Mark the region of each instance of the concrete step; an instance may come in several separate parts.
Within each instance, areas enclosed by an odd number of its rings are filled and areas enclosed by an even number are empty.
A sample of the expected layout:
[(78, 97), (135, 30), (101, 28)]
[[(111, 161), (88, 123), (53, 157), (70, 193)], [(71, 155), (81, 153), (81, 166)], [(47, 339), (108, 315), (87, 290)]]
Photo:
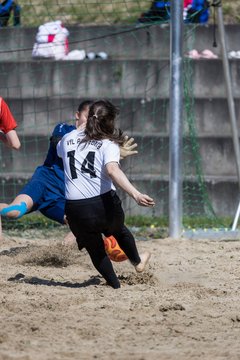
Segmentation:
[[(24, 99), (29, 98), (57, 97), (72, 98), (77, 96), (92, 97), (124, 98), (133, 97), (140, 97), (144, 94), (148, 94), (151, 97), (158, 92), (163, 97), (167, 97), (168, 91), (168, 61), (160, 62), (156, 61), (132, 60), (126, 61), (120, 60), (116, 61), (110, 60), (78, 61), (54, 61), (50, 60), (38, 61), (29, 61), (13, 62), (15, 61), (0, 62), (0, 71), (1, 77), (0, 92), (3, 97)], [(160, 93), (157, 89), (161, 85), (162, 90)], [(163, 67), (167, 70), (161, 71)]]
[[(213, 214), (208, 206), (207, 201), (211, 204), (213, 212), (218, 216), (225, 216), (234, 218), (240, 198), (239, 197), (239, 189), (237, 180), (222, 179), (214, 180), (207, 178), (204, 183), (200, 185), (192, 180), (183, 182), (183, 212), (184, 216), (203, 216), (207, 214)], [(132, 198), (118, 191), (122, 200), (124, 208), (127, 212), (128, 215), (139, 215), (156, 216), (169, 215), (169, 182), (159, 179), (154, 178), (150, 180), (139, 179), (137, 180), (132, 177), (131, 180), (134, 185), (141, 191), (154, 198), (156, 205), (153, 209), (139, 207)], [(201, 191), (201, 187), (205, 188), (204, 192)]]
[[(232, 139), (228, 137), (223, 138), (223, 137), (216, 138), (216, 137), (199, 138), (198, 140), (187, 137), (185, 137), (183, 143), (183, 172), (185, 176), (191, 175), (193, 177), (197, 175), (197, 169), (202, 169), (202, 174), (205, 176), (217, 176), (221, 178), (223, 176), (236, 176), (237, 172), (233, 147)], [(169, 140), (167, 136), (160, 136), (157, 134), (149, 134), (143, 137), (133, 133), (134, 138), (138, 145), (138, 155), (127, 159), (122, 164), (123, 168), (131, 171), (131, 174), (142, 174), (147, 173), (153, 175), (168, 175), (169, 171)]]
[[(18, 132), (22, 135), (30, 135), (32, 134), (49, 136), (53, 129), (58, 122), (74, 123), (75, 112), (80, 102), (86, 98), (76, 98), (52, 97), (50, 98), (27, 98), (23, 99), (9, 98), (5, 98), (11, 110), (18, 122)], [(151, 133), (158, 133), (167, 134), (169, 131), (169, 100), (156, 98), (135, 98), (122, 99), (116, 98), (112, 101), (120, 108), (119, 125), (126, 133), (140, 132), (144, 135)], [(228, 108), (227, 100), (219, 98), (213, 99), (204, 99), (198, 98), (193, 100), (193, 105), (186, 101), (184, 102), (185, 112), (183, 117), (186, 134), (190, 125), (195, 123), (197, 137), (231, 137), (232, 133), (231, 125)], [(240, 99), (236, 98), (235, 102), (236, 117), (240, 129)]]
[[(190, 174), (194, 177), (198, 168), (201, 167), (204, 176), (236, 176), (236, 166), (232, 140), (230, 137), (201, 137), (197, 142), (195, 138), (184, 137), (184, 144), (183, 152), (184, 162), (184, 173), (186, 176)], [(169, 140), (167, 134), (155, 133), (148, 133), (145, 137), (138, 133), (131, 133), (138, 145), (138, 155), (125, 160), (122, 165), (124, 169), (134, 174), (168, 175), (169, 169)], [(0, 166), (1, 173), (13, 171), (17, 173), (22, 171), (29, 172), (33, 171), (35, 167), (42, 164), (46, 155), (49, 143), (49, 136), (28, 135), (24, 135), (21, 139), (23, 145), (21, 151), (10, 151), (5, 147), (1, 148), (2, 152), (0, 156), (2, 159)]]
[[(127, 215), (167, 216), (169, 209), (169, 191), (168, 193), (169, 185), (168, 177), (147, 175), (136, 176), (129, 174), (128, 176), (132, 183), (141, 191), (148, 194), (153, 197), (156, 203), (155, 207), (150, 209), (138, 206), (130, 197), (118, 190), (120, 196)], [(205, 187), (205, 200), (207, 195), (217, 216), (230, 216), (234, 217), (238, 205), (239, 197), (238, 182), (236, 178), (232, 177), (224, 177), (220, 178), (214, 177), (206, 177), (204, 184), (201, 184), (201, 188)], [(183, 201), (184, 215), (190, 216), (194, 213), (195, 215), (204, 216), (206, 208), (206, 199), (204, 202), (199, 183), (194, 179), (187, 178), (183, 183), (184, 195)], [(24, 173), (20, 172), (16, 174), (10, 173), (0, 174), (0, 187), (3, 201), (8, 203), (12, 201), (16, 195), (23, 187), (31, 176), (31, 173)]]
[[(75, 98), (79, 96), (94, 98), (104, 97), (111, 98), (120, 98), (124, 99), (131, 98), (159, 98), (166, 99), (169, 95), (169, 61), (164, 60), (160, 61), (156, 60), (114, 60), (74, 61), (53, 61), (49, 60), (41, 61), (33, 61), (16, 62), (12, 61), (0, 62), (0, 71), (1, 77), (0, 92), (3, 97), (23, 99), (28, 98), (44, 98), (48, 97), (61, 98)], [(220, 59), (206, 60), (185, 62), (185, 73), (188, 74), (189, 79), (185, 87), (194, 98), (226, 98), (226, 88), (223, 73), (223, 65)], [(240, 60), (231, 60), (230, 64), (233, 92), (236, 98), (240, 97)]]
[[(117, 25), (111, 26), (67, 26), (70, 33), (69, 38), (70, 50), (77, 49), (83, 49), (87, 52), (93, 51), (96, 53), (104, 50), (109, 56), (116, 59), (119, 58), (131, 59), (135, 58), (142, 59), (160, 59), (169, 58), (170, 30), (169, 25), (163, 25), (155, 25), (139, 27), (133, 25), (129, 26), (121, 26)], [(37, 32), (37, 28), (34, 27), (30, 28), (13, 28), (9, 27), (1, 29), (0, 38), (0, 49), (5, 49), (0, 51), (1, 60), (13, 60), (30, 59)], [(207, 48), (212, 49), (215, 53), (220, 55), (220, 46), (213, 48), (213, 25), (184, 25), (184, 49), (197, 49), (200, 51)], [(240, 25), (225, 25), (227, 50), (240, 50), (235, 46), (238, 44), (240, 35)], [(216, 36), (219, 45), (219, 35), (217, 30)]]
[(19, 137), (21, 141), (22, 145), (20, 151), (9, 150), (5, 145), (0, 148), (0, 160), (1, 158), (0, 167), (0, 171), (2, 174), (10, 172), (18, 173), (19, 172), (27, 172), (25, 173), (33, 172), (37, 166), (41, 165), (45, 159), (49, 144), (49, 137), (45, 136), (24, 136)]

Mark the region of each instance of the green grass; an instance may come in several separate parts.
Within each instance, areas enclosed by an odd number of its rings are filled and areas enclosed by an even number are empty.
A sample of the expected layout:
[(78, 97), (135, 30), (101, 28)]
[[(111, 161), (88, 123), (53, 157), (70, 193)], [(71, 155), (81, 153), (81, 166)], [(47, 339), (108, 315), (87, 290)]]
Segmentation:
[[(68, 228), (57, 223), (41, 215), (35, 214), (30, 214), (18, 220), (11, 220), (3, 218), (2, 220), (3, 226), (3, 230), (12, 236), (28, 237), (33, 238), (36, 231), (39, 237), (47, 238), (49, 236), (64, 237), (68, 230)], [(168, 236), (168, 217), (154, 217), (136, 216), (126, 217), (126, 224), (138, 239), (147, 240), (147, 239), (164, 238)], [(216, 229), (229, 228), (232, 220), (231, 218), (218, 218), (196, 217), (185, 217), (183, 220), (184, 229), (203, 229), (207, 228)]]
[(95, 0), (75, 0), (59, 1), (55, 0), (49, 1), (41, 1), (33, 0), (30, 2), (22, 2), (22, 26), (35, 26), (48, 21), (61, 20), (66, 24), (101, 24), (134, 23), (141, 13), (150, 7), (151, 1), (135, 0), (107, 0), (103, 1)]
[[(135, 22), (142, 12), (148, 10), (152, 1), (148, 0), (74, 0), (47, 0), (43, 1), (35, 0), (20, 2), (22, 9), (22, 26), (37, 26), (47, 21), (62, 20), (66, 25), (75, 24), (83, 25), (84, 24), (130, 24)], [(240, 23), (240, 0), (223, 0), (222, 3), (225, 23)], [(212, 21), (212, 15), (210, 21)]]
[(6, 230), (19, 230), (34, 229), (47, 228), (45, 229), (57, 228), (62, 227), (62, 225), (43, 216), (39, 214), (29, 214), (17, 220), (15, 220), (7, 219), (3, 217), (2, 220), (3, 229)]
[[(30, 214), (17, 220), (13, 220), (2, 218), (3, 228), (6, 229), (22, 229), (47, 228), (57, 228), (63, 226), (45, 217), (40, 214)], [(198, 228), (215, 227), (228, 227), (232, 220), (230, 217), (219, 218), (209, 217), (184, 217), (183, 221), (183, 225), (186, 227)], [(126, 224), (131, 227), (161, 227), (165, 228), (168, 227), (168, 217), (157, 217), (135, 216), (130, 217), (126, 217)]]

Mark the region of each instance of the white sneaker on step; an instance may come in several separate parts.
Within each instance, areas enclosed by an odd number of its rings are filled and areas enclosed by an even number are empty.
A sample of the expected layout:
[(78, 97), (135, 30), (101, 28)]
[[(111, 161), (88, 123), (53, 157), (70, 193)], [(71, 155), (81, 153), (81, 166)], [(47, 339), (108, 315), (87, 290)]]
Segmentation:
[(144, 271), (147, 264), (151, 256), (152, 255), (148, 252), (146, 252), (140, 255), (141, 262), (137, 265), (136, 264), (135, 268), (138, 273), (140, 273)]

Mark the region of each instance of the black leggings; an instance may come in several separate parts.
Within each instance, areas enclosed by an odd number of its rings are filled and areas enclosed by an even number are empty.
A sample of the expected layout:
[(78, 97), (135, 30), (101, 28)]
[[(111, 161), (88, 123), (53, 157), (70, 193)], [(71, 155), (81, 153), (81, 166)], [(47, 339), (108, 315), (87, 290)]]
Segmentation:
[(66, 212), (68, 222), (71, 230), (76, 237), (80, 251), (84, 246), (91, 257), (92, 262), (95, 267), (108, 283), (110, 285), (114, 288), (120, 288), (120, 283), (116, 275), (111, 262), (106, 254), (102, 237), (102, 233), (106, 236), (113, 235), (116, 239), (132, 264), (137, 265), (141, 260), (138, 253), (134, 237), (124, 224), (124, 213), (121, 205), (121, 201), (114, 191), (112, 191), (102, 195), (90, 199), (78, 200), (67, 200), (65, 212)]

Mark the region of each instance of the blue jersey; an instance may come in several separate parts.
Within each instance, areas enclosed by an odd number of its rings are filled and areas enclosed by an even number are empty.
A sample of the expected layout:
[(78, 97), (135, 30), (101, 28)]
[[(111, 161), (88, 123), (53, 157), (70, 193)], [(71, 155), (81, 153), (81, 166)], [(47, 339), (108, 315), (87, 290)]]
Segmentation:
[(37, 167), (31, 179), (24, 187), (19, 194), (26, 194), (32, 198), (34, 204), (31, 211), (35, 211), (38, 210), (49, 218), (64, 224), (65, 195), (64, 175), (62, 159), (57, 156), (56, 145), (64, 135), (76, 129), (76, 126), (60, 123), (54, 129), (50, 140), (50, 144), (46, 158), (43, 165)]
[(69, 125), (65, 123), (59, 123), (54, 129), (52, 135), (50, 139), (50, 144), (48, 152), (46, 158), (44, 162), (44, 166), (51, 167), (56, 166), (61, 169), (63, 170), (63, 164), (62, 159), (58, 157), (56, 149), (57, 143), (61, 140), (64, 135), (76, 129), (76, 127), (72, 125)]

